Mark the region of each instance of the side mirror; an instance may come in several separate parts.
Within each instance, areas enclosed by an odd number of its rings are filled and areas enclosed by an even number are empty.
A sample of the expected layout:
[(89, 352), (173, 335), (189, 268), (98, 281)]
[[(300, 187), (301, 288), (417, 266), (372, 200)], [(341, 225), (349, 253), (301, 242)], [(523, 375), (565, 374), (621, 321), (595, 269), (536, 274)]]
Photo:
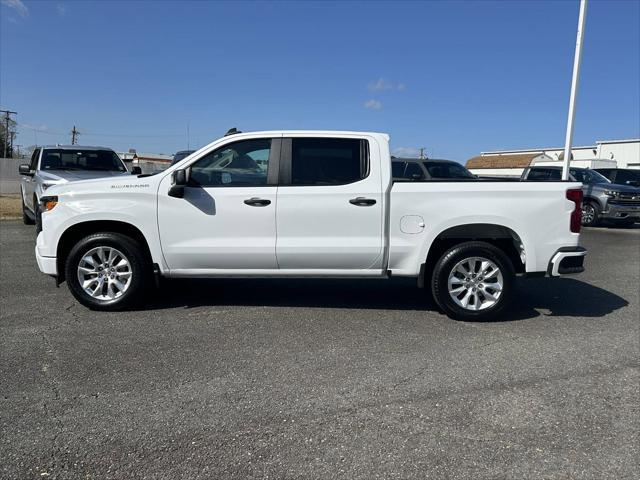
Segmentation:
[(415, 181), (416, 180), (420, 180), (424, 177), (420, 174), (415, 173), (411, 175), (411, 179)]
[(137, 166), (133, 166), (130, 171), (132, 175), (140, 175), (142, 174), (142, 170), (141, 167)]
[(30, 170), (30, 165), (26, 164), (23, 164), (19, 165), (19, 173), (22, 175), (33, 176), (34, 174), (34, 172)]
[(169, 190), (168, 195), (175, 198), (184, 198), (184, 189), (187, 184), (187, 171), (184, 169), (178, 169), (173, 174), (173, 182), (171, 187)]

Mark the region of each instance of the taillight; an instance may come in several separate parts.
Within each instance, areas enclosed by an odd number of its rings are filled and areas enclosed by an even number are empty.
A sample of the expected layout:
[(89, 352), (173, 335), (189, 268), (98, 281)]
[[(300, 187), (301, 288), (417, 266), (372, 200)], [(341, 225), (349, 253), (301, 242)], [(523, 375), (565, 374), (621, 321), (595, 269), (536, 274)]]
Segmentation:
[(581, 188), (574, 189), (570, 189), (566, 191), (566, 198), (571, 201), (573, 201), (575, 205), (570, 217), (570, 231), (574, 233), (580, 233), (581, 227), (581, 218), (582, 216), (581, 205), (583, 198), (583, 192)]

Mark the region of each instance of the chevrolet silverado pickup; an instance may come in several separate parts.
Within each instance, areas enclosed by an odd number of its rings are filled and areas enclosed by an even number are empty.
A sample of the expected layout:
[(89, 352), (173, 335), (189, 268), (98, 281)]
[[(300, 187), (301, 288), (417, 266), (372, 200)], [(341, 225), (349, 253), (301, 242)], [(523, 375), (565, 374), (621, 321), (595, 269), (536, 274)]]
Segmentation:
[[(603, 221), (608, 221), (615, 224), (628, 226), (640, 221), (640, 189), (636, 186), (614, 184), (601, 174), (594, 170), (585, 168), (571, 167), (569, 171), (570, 180), (581, 182), (583, 186), (582, 219), (582, 225), (588, 227), (596, 226)], [(533, 166), (525, 169), (520, 180), (529, 182), (548, 181), (560, 181), (562, 168), (555, 166)]]
[[(37, 147), (32, 154), (30, 163), (19, 165), (19, 171), (21, 178), (21, 191), (23, 222), (27, 224), (35, 224), (41, 197), (50, 186), (73, 181), (123, 175), (129, 173), (123, 162), (113, 150), (102, 147), (90, 147), (73, 145), (67, 146), (56, 145), (52, 146)], [(140, 167), (133, 167), (131, 174), (141, 173)]]
[(160, 173), (81, 181), (50, 187), (41, 200), (41, 227), (35, 251), (40, 271), (55, 277), (58, 284), (65, 281), (77, 301), (94, 310), (128, 309), (160, 277), (340, 277), (365, 278), (415, 277), (419, 286), (428, 286), (438, 306), (450, 317), (467, 320), (484, 320), (502, 315), (513, 294), (515, 275), (558, 275), (581, 272), (586, 251), (579, 243), (582, 191), (580, 182), (555, 182), (407, 181), (393, 182), (388, 135), (379, 133), (320, 131), (276, 131), (232, 134), (213, 142)]

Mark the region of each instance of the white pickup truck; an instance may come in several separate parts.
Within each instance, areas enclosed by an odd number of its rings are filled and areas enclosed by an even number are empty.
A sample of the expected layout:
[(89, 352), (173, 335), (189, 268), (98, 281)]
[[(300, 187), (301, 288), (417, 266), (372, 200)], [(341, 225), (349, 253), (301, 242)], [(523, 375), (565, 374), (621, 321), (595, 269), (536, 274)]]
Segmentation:
[(416, 277), (420, 286), (428, 284), (438, 305), (448, 316), (466, 320), (483, 320), (499, 316), (514, 293), (515, 275), (557, 275), (582, 272), (586, 250), (579, 246), (582, 189), (580, 183), (556, 182), (537, 183), (462, 181), (393, 181), (388, 135), (379, 133), (323, 131), (276, 131), (232, 134), (211, 143), (161, 173), (81, 181), (51, 187), (41, 200), (40, 219), (42, 230), (37, 239), (36, 256), (41, 271), (67, 283), (76, 300), (90, 308), (100, 310), (128, 309), (158, 277), (354, 277), (359, 278)]

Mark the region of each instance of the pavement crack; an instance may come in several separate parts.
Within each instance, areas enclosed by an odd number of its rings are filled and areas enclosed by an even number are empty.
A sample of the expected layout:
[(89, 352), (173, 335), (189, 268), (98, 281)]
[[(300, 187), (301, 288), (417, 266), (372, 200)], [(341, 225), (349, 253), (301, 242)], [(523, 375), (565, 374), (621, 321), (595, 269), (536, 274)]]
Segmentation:
[(62, 453), (62, 447), (58, 444), (58, 440), (64, 429), (64, 425), (61, 418), (59, 406), (59, 402), (61, 397), (59, 384), (54, 373), (50, 367), (58, 362), (58, 358), (45, 329), (41, 335), (47, 356), (51, 357), (51, 361), (43, 364), (42, 370), (45, 380), (53, 394), (53, 398), (49, 403), (45, 398), (43, 401), (43, 409), (46, 416), (52, 420), (55, 427), (54, 435), (51, 440), (51, 459), (59, 458)]

